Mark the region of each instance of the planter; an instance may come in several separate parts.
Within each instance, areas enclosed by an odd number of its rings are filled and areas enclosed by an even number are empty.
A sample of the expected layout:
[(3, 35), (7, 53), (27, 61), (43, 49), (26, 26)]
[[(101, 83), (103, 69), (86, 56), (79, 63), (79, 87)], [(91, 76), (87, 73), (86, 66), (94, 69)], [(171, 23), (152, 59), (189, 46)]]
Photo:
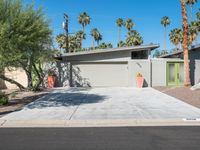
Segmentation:
[(138, 88), (143, 88), (144, 78), (145, 77), (136, 77), (137, 83)]
[(48, 76), (48, 88), (54, 88), (55, 87), (56, 77), (54, 76)]

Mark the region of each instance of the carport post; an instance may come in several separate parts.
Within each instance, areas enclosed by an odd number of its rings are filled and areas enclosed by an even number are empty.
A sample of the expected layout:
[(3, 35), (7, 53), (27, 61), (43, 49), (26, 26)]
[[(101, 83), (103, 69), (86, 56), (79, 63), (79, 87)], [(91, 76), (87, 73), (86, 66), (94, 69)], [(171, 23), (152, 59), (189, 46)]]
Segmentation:
[(69, 63), (69, 86), (72, 87), (73, 85), (72, 81), (73, 83), (73, 75), (72, 71), (73, 71), (72, 63), (70, 61)]

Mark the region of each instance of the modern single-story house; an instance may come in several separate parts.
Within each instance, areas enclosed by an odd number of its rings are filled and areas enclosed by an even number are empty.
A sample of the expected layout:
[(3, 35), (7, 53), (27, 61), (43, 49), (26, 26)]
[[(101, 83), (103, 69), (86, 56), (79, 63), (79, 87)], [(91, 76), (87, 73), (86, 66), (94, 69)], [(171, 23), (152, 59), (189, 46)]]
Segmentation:
[[(189, 50), (189, 54), (190, 66), (190, 73), (191, 81), (192, 85), (196, 84), (200, 82), (200, 70), (198, 70), (200, 65), (200, 45), (194, 45), (196, 46), (191, 46)], [(159, 58), (168, 58), (173, 59), (173, 58), (177, 59), (178, 58), (183, 59), (184, 55), (183, 57), (183, 50), (179, 50), (175, 51), (169, 54), (163, 55)]]
[[(184, 77), (184, 68), (182, 56), (182, 51), (178, 53), (178, 51), (168, 55), (162, 56), (164, 58), (151, 58), (151, 51), (159, 47), (159, 44), (150, 44), (152, 45), (147, 45), (127, 47), (95, 50), (86, 51), (70, 53), (66, 53), (55, 57), (58, 61), (46, 64), (44, 69), (45, 69), (47, 73), (49, 69), (53, 69), (57, 75), (57, 85), (55, 86), (61, 87), (65, 86), (78, 87), (115, 87), (113, 86), (122, 87), (137, 87), (137, 83), (136, 78), (139, 73), (143, 75), (145, 81), (143, 87), (162, 86), (179, 86), (183, 85)], [(190, 53), (191, 75), (192, 83), (196, 83), (200, 82), (200, 62), (199, 58), (200, 56), (199, 52), (200, 52), (199, 47), (196, 47), (192, 49), (191, 48)], [(10, 77), (26, 86), (27, 84), (26, 76), (23, 70), (19, 69), (13, 72), (6, 71), (6, 76)], [(13, 85), (8, 84), (10, 83), (0, 81), (0, 88), (17, 88)]]
[[(70, 63), (70, 71), (71, 75), (69, 80), (70, 86), (81, 86), (98, 87), (121, 86), (131, 86), (135, 85), (134, 79), (137, 73), (140, 73), (135, 68), (134, 60), (148, 60), (151, 55), (151, 51), (160, 46), (158, 45), (149, 45), (145, 46), (140, 46), (120, 48), (104, 49), (95, 50), (80, 52), (71, 53), (67, 53), (62, 55), (62, 61)], [(144, 72), (148, 72), (150, 70), (144, 70)], [(149, 77), (146, 79), (149, 80)], [(147, 65), (149, 64), (144, 64)]]
[[(151, 51), (159, 47), (156, 43), (151, 45), (135, 46), (131, 47), (117, 48), (98, 50), (86, 51), (82, 52), (68, 53), (55, 57), (59, 59), (61, 64), (67, 64), (69, 73), (68, 78), (65, 78), (69, 80), (69, 85), (73, 87), (82, 87), (86, 86), (91, 87), (108, 87), (112, 86), (131, 87), (137, 87), (136, 77), (139, 72), (144, 76), (145, 81), (144, 83), (144, 87), (157, 86), (176, 86), (183, 85), (184, 76), (183, 69), (183, 60), (179, 59), (151, 59)], [(63, 65), (57, 65), (60, 74), (63, 74), (62, 71)], [(59, 74), (59, 78), (63, 78)]]

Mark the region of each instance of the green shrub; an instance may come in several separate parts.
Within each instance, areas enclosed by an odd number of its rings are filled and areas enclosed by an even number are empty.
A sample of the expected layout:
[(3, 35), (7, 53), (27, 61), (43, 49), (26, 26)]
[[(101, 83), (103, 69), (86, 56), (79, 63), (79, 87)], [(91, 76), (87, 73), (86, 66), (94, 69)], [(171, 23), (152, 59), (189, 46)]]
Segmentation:
[(7, 95), (3, 92), (0, 91), (0, 105), (4, 105), (8, 104), (8, 99), (9, 99)]
[(11, 98), (16, 98), (17, 93), (16, 92), (12, 92), (9, 96)]

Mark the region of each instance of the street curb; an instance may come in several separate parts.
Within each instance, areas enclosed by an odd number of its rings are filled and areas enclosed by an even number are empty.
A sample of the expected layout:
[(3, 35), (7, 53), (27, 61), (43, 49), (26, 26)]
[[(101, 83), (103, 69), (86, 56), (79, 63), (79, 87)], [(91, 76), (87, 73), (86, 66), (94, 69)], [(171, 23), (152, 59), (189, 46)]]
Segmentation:
[(141, 119), (143, 120), (133, 119), (129, 119), (127, 120), (0, 120), (0, 128), (7, 128), (14, 127), (18, 128), (38, 127), (62, 127), (66, 128), (75, 127), (129, 127), (156, 126), (200, 126), (200, 121), (191, 120), (187, 121), (186, 121), (182, 119), (166, 119), (160, 120), (162, 119), (147, 120)]

